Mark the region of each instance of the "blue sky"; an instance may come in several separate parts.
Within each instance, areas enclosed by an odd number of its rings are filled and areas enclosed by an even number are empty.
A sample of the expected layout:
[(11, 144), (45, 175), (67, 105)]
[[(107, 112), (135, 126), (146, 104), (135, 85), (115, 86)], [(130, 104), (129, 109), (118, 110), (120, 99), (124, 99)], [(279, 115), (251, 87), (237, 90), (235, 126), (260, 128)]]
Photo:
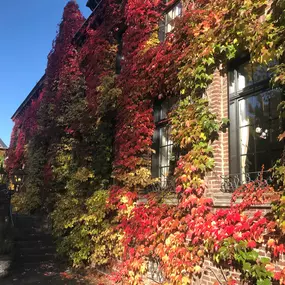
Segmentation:
[[(55, 37), (57, 29), (57, 25), (60, 23), (64, 7), (68, 0), (17, 0), (13, 1), (9, 0), (1, 0), (0, 17), (0, 100), (0, 136), (7, 145), (9, 144), (11, 132), (13, 124), (10, 118), (21, 103), (29, 93), (43, 74), (46, 67), (47, 57), (52, 45), (52, 41)], [(88, 17), (91, 12), (86, 6), (87, 0), (76, 0), (84, 16)]]

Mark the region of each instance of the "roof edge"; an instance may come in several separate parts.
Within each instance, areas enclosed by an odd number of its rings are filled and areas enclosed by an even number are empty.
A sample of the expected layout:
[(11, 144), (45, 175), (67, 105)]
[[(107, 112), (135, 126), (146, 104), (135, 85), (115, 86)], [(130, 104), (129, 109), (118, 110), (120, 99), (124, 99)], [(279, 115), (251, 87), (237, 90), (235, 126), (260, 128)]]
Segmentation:
[(0, 150), (7, 150), (8, 148), (6, 144), (5, 144), (1, 138), (0, 139)]
[[(14, 120), (21, 112), (24, 108), (30, 101), (33, 97), (37, 91), (39, 89), (40, 89), (44, 82), (46, 74), (45, 76), (45, 73), (37, 83), (29, 94), (18, 108), (12, 116), (11, 118), (14, 122)], [(76, 41), (81, 35), (81, 31), (86, 28), (91, 18), (92, 18), (96, 11), (103, 1), (104, 0), (96, 0), (96, 4), (92, 12), (91, 13), (79, 29), (75, 34), (73, 38), (73, 42), (74, 40)], [(89, 2), (88, 0), (87, 5)]]
[(12, 116), (11, 118), (14, 122), (14, 120), (21, 112), (24, 108), (30, 101), (39, 89), (43, 86), (45, 78), (45, 76), (46, 78), (45, 73), (37, 83), (29, 94), (18, 108)]
[(93, 17), (95, 13), (100, 6), (103, 2), (103, 0), (99, 0), (97, 3), (96, 8), (95, 6), (91, 13), (87, 18), (85, 21), (75, 34), (72, 40), (73, 43), (77, 41), (79, 41), (77, 40), (81, 37), (82, 33), (82, 29), (83, 31), (88, 25), (90, 21)]

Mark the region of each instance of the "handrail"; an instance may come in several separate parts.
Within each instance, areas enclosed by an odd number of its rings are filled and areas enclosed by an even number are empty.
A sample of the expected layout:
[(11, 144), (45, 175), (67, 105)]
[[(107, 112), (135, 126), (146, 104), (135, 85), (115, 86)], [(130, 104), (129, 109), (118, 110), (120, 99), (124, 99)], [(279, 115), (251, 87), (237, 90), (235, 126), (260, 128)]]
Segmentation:
[[(221, 192), (226, 193), (233, 193), (236, 189), (245, 184), (252, 182), (258, 183), (263, 186), (272, 184), (273, 181), (272, 172), (267, 170), (268, 171), (247, 172), (241, 173), (237, 173), (226, 175), (219, 175), (215, 174), (216, 178), (212, 179), (209, 176), (209, 185), (211, 188), (211, 183), (215, 183), (216, 185), (220, 183), (220, 188)], [(159, 181), (149, 185), (142, 191), (142, 194), (167, 192), (168, 193), (175, 192), (176, 183), (175, 177), (171, 176), (166, 181), (165, 185)]]
[(260, 171), (256, 172), (249, 172), (232, 174), (226, 175), (222, 175), (220, 176), (221, 182), (221, 191), (225, 193), (232, 193), (239, 187), (245, 184), (252, 182), (260, 183), (269, 185), (273, 182), (272, 173), (269, 171)]

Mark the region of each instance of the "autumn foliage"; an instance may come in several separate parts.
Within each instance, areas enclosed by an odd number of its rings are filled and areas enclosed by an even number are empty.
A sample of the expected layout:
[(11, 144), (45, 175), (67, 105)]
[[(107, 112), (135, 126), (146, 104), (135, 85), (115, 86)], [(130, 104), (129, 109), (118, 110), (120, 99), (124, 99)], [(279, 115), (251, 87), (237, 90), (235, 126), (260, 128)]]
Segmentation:
[[(78, 267), (89, 264), (93, 266), (112, 265), (118, 258), (122, 261), (110, 279), (125, 284), (143, 284), (150, 264), (157, 263), (166, 284), (189, 284), (203, 275), (205, 259), (210, 260), (222, 270), (233, 269), (240, 271), (239, 281), (234, 274), (225, 277), (224, 284), (240, 284), (241, 280), (254, 284), (285, 283), (285, 272), (274, 263), (285, 251), (284, 243), (285, 204), (283, 195), (284, 169), (283, 160), (278, 161), (273, 171), (274, 183), (270, 186), (261, 178), (238, 188), (233, 195), (230, 208), (215, 210), (212, 199), (205, 197), (207, 174), (215, 168), (215, 161), (212, 143), (218, 139), (221, 131), (225, 131), (226, 122), (211, 111), (206, 94), (216, 69), (224, 73), (228, 62), (243, 52), (249, 52), (253, 64), (268, 64), (277, 58), (278, 63), (272, 70), (274, 87), (282, 88), (284, 84), (284, 37), (285, 19), (281, 11), (285, 5), (283, 0), (272, 1), (271, 6), (265, 0), (251, 1), (184, 1), (183, 14), (175, 20), (175, 29), (161, 42), (158, 35), (163, 14), (175, 1), (166, 4), (160, 0), (142, 1), (131, 0), (125, 1), (106, 0), (102, 3), (82, 27), (84, 20), (73, 0), (67, 4), (48, 62), (43, 90), (16, 119), (12, 135), (7, 169), (10, 174), (22, 167), (26, 171), (25, 192), (19, 193), (15, 200), (25, 211), (34, 212), (41, 211), (52, 217), (54, 234), (58, 242), (58, 251)], [(153, 103), (174, 97), (174, 107), (168, 115), (175, 147), (180, 151), (174, 175), (176, 187), (169, 193), (150, 193), (144, 197), (143, 190), (157, 182), (151, 175), (152, 138), (155, 127), (153, 113)], [(253, 211), (251, 207), (272, 204), (271, 212)], [(261, 248), (269, 257), (260, 256)]]

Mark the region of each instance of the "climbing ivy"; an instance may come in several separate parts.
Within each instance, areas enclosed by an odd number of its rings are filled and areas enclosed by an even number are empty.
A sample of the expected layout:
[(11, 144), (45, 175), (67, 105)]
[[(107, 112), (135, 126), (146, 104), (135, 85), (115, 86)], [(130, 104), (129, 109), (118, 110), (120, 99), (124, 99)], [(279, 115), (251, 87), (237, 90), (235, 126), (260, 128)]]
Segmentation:
[[(82, 28), (83, 19), (74, 0), (68, 3), (47, 65), (45, 85), (42, 92), (15, 122), (7, 166), (9, 173), (24, 166), (27, 172), (26, 188), (22, 205), (29, 211), (43, 210), (52, 217), (54, 232), (57, 239), (59, 252), (69, 258), (75, 266), (110, 264), (120, 256), (122, 266), (114, 273), (113, 280), (127, 284), (143, 284), (149, 262), (158, 262), (166, 284), (191, 284), (192, 280), (202, 274), (204, 259), (209, 259), (221, 268), (233, 267), (241, 272), (241, 278), (249, 284), (271, 284), (274, 279), (285, 285), (285, 273), (272, 262), (284, 252), (284, 160), (278, 161), (273, 171), (276, 182), (272, 187), (260, 181), (247, 184), (236, 190), (230, 208), (216, 211), (210, 198), (204, 197), (207, 187), (205, 176), (214, 169), (215, 159), (212, 144), (218, 139), (220, 131), (225, 131), (228, 122), (212, 112), (210, 103), (207, 98), (207, 90), (213, 79), (214, 71), (219, 70), (223, 76), (230, 60), (245, 52), (250, 54), (251, 62), (255, 65), (261, 64), (269, 66), (276, 62), (270, 70), (273, 74), (272, 83), (274, 87), (284, 88), (284, 43), (285, 19), (283, 14), (284, 0), (274, 0), (270, 4), (265, 0), (239, 0), (235, 1), (217, 0), (183, 1), (183, 14), (175, 20), (175, 27), (162, 43), (158, 39), (159, 24), (163, 13), (174, 1), (122, 1), (108, 0), (103, 3)], [(153, 105), (156, 100), (175, 98), (176, 102), (169, 116), (174, 144), (181, 151), (174, 174), (176, 186), (170, 196), (175, 196), (177, 204), (165, 203), (166, 199), (156, 192), (142, 198), (141, 192), (157, 181), (151, 177), (152, 138), (155, 127), (153, 113)], [(251, 206), (272, 203), (273, 211), (267, 214), (260, 211), (250, 214)], [(121, 38), (123, 42), (121, 67), (115, 70), (117, 53)], [(259, 249), (263, 247), (275, 258), (264, 258), (259, 255)], [(231, 274), (225, 282), (230, 285), (239, 283)], [(284, 102), (280, 106), (280, 116), (283, 116)], [(279, 138), (284, 139), (283, 130)]]

